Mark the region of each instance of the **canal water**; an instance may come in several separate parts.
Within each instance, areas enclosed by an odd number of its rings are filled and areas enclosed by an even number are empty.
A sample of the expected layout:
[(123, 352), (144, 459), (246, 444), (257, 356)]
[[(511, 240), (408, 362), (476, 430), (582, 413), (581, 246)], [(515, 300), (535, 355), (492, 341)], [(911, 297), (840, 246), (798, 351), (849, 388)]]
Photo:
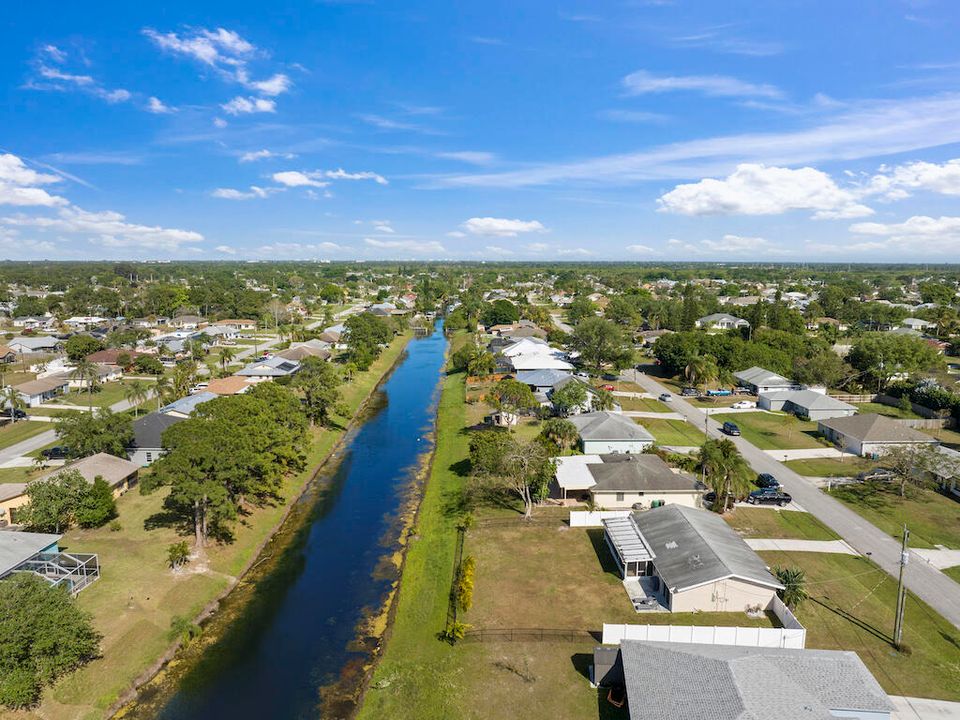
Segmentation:
[(381, 607), (396, 573), (384, 572), (384, 556), (393, 551), (399, 513), (424, 455), (431, 451), (441, 372), (445, 360), (446, 342), (440, 323), (430, 336), (411, 340), (404, 358), (382, 386), (365, 421), (346, 440), (339, 462), (299, 501), (307, 506), (298, 532), (266, 574), (257, 579), (253, 596), (243, 605), (215, 643), (206, 648), (179, 681), (176, 691), (155, 715), (163, 720), (276, 719), (318, 718), (321, 689), (337, 683), (346, 667), (361, 665), (369, 656), (355, 641), (364, 613)]

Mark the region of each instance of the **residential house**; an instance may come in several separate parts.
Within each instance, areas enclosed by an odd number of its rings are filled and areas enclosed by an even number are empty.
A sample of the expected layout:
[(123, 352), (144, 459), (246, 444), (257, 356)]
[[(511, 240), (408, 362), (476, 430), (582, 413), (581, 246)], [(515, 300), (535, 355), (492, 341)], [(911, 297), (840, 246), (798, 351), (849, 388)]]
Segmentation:
[(63, 341), (51, 336), (38, 336), (34, 337), (16, 337), (7, 342), (7, 346), (16, 353), (21, 354), (44, 353), (54, 353), (62, 351), (63, 347)]
[(573, 365), (567, 361), (564, 351), (551, 347), (545, 340), (533, 337), (528, 337), (513, 342), (503, 347), (496, 353), (498, 364), (503, 369), (515, 372), (535, 370), (562, 370), (573, 371)]
[(8, 364), (14, 362), (16, 359), (16, 352), (6, 345), (0, 344), (0, 363)]
[(224, 325), (218, 324), (216, 325), (209, 325), (202, 328), (202, 334), (209, 338), (213, 345), (228, 344), (233, 344), (232, 341), (239, 337), (240, 331), (232, 327)]
[(502, 337), (512, 339), (520, 339), (526, 337), (534, 337), (542, 339), (546, 339), (548, 333), (531, 321), (526, 319), (522, 319), (515, 323), (495, 325), (488, 328), (486, 332)]
[(253, 384), (248, 378), (236, 375), (214, 379), (210, 380), (204, 392), (213, 393), (219, 396), (226, 395), (235, 395), (245, 393)]
[(818, 432), (829, 441), (857, 455), (868, 457), (879, 457), (892, 448), (903, 446), (930, 445), (938, 445), (937, 440), (894, 419), (874, 413), (843, 417), (835, 417), (818, 422)]
[(586, 454), (641, 453), (654, 444), (654, 437), (644, 428), (629, 418), (617, 413), (606, 411), (578, 414), (569, 419), (576, 426), (580, 436), (582, 451)]
[(722, 331), (749, 327), (749, 322), (745, 320), (723, 312), (708, 315), (700, 318), (695, 321), (696, 327), (712, 331)]
[(325, 361), (330, 359), (332, 355), (329, 343), (318, 340), (313, 340), (304, 342), (292, 344), (290, 347), (277, 353), (275, 356), (298, 363), (309, 357), (315, 357)]
[(535, 393), (546, 393), (550, 390), (560, 381), (571, 376), (571, 371), (551, 369), (521, 371), (514, 374), (517, 381), (527, 385)]
[[(16, 514), (18, 509), (26, 504), (23, 499), (25, 495), (27, 483), (0, 483), (0, 528), (18, 524)], [(4, 534), (0, 532), (0, 537)]]
[(66, 392), (70, 382), (69, 376), (63, 373), (53, 375), (13, 386), (28, 407), (36, 407)]
[(98, 556), (94, 554), (70, 552), (60, 552), (59, 543), (62, 535), (20, 532), (0, 532), (0, 579), (17, 572), (29, 572), (45, 580), (53, 586), (64, 587), (74, 596), (99, 577), (100, 570)]
[(56, 322), (56, 318), (51, 316), (21, 316), (13, 318), (12, 325), (18, 328), (22, 328), (26, 330), (46, 330), (54, 327)]
[(217, 321), (218, 326), (219, 325), (231, 327), (239, 331), (254, 331), (257, 327), (257, 321), (250, 319), (225, 319)]
[(555, 478), (559, 494), (563, 499), (591, 499), (599, 508), (608, 509), (650, 508), (669, 503), (675, 503), (693, 507), (700, 507), (704, 487), (693, 476), (672, 470), (659, 456), (651, 453), (637, 454), (577, 455), (557, 457)]
[(774, 391), (793, 391), (800, 390), (802, 386), (776, 373), (757, 366), (753, 366), (745, 370), (734, 373), (734, 377), (740, 386), (748, 388), (752, 393), (757, 395)]
[(168, 324), (173, 327), (185, 330), (194, 330), (198, 328), (204, 323), (206, 322), (205, 318), (195, 315), (181, 315), (171, 319)]
[(720, 516), (710, 511), (677, 504), (667, 504), (641, 512), (633, 512), (628, 516), (604, 520), (606, 541), (624, 577), (644, 577), (650, 593), (670, 612), (743, 612), (757, 608), (766, 608), (783, 587), (769, 571), (766, 564)]
[(133, 431), (134, 437), (132, 443), (127, 449), (127, 455), (129, 460), (141, 467), (146, 467), (167, 452), (162, 443), (162, 434), (168, 428), (182, 421), (184, 418), (177, 414), (169, 413), (152, 412), (135, 420), (133, 424)]
[(913, 317), (907, 317), (901, 321), (901, 327), (908, 328), (922, 333), (929, 328), (934, 327), (936, 323)]
[(643, 330), (638, 333), (638, 337), (645, 347), (651, 347), (656, 343), (659, 338), (672, 333), (673, 331), (666, 329), (659, 329), (657, 330)]
[(64, 324), (74, 330), (83, 331), (96, 327), (108, 322), (107, 318), (95, 316), (74, 316), (65, 320)]
[[(557, 391), (565, 387), (571, 383), (576, 383), (581, 385), (585, 392), (585, 399), (583, 403), (565, 409), (566, 415), (573, 415), (591, 412), (594, 408), (594, 404), (598, 396), (598, 392), (596, 388), (579, 378), (571, 375), (559, 380), (548, 390), (542, 395), (550, 404), (554, 403), (553, 395)], [(617, 411), (621, 409), (618, 404), (614, 404), (613, 409)]]
[(855, 652), (850, 651), (623, 640), (618, 648), (602, 646), (595, 651), (595, 679), (598, 685), (624, 687), (630, 720), (767, 720), (830, 720), (834, 718), (857, 718), (861, 720), (891, 720), (894, 709), (891, 700)]
[(393, 303), (387, 302), (372, 304), (367, 310), (368, 313), (382, 317), (387, 316), (391, 316), (398, 313), (398, 308)]
[(234, 374), (249, 378), (254, 382), (291, 376), (300, 370), (299, 362), (276, 356), (252, 362)]
[(209, 391), (205, 391), (195, 394), (186, 396), (164, 406), (157, 412), (172, 415), (183, 419), (187, 418), (191, 415), (198, 405), (214, 399), (219, 395)]
[(123, 348), (116, 349), (112, 348), (94, 352), (85, 357), (87, 360), (94, 363), (118, 366), (121, 356), (127, 356), (131, 362), (146, 354), (139, 351)]
[(817, 390), (806, 389), (793, 391), (789, 390), (762, 392), (758, 397), (757, 405), (759, 409), (788, 412), (815, 421), (839, 417), (848, 417), (857, 413), (857, 408)]
[[(96, 376), (96, 383), (101, 384), (120, 380), (123, 376), (123, 369), (117, 365), (101, 363), (97, 363), (93, 365)], [(86, 389), (88, 385), (88, 379), (77, 377), (71, 371), (67, 374), (70, 389)]]
[(114, 497), (119, 497), (137, 483), (140, 466), (128, 460), (105, 453), (98, 453), (68, 463), (38, 478), (32, 482), (50, 479), (64, 472), (73, 471), (79, 472), (84, 479), (91, 484), (99, 477), (103, 479), (113, 491)]

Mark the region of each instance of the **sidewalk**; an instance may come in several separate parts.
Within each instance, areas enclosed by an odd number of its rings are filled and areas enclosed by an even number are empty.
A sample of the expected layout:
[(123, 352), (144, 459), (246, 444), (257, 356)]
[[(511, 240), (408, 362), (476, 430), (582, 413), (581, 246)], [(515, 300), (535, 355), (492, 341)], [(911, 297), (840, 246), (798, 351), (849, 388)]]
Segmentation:
[(772, 449), (764, 451), (779, 461), (825, 458), (847, 458), (856, 459), (858, 456), (852, 453), (845, 453), (836, 448), (828, 447), (822, 447), (818, 448), (792, 449)]
[(919, 549), (913, 548), (912, 552), (924, 559), (928, 563), (932, 565), (938, 569), (942, 569), (956, 566), (960, 566), (960, 550), (952, 549), (948, 549), (942, 547), (935, 549)]
[(960, 703), (947, 701), (922, 698), (915, 698), (891, 695), (889, 697), (895, 708), (890, 720), (960, 720)]
[(673, 412), (638, 411), (623, 411), (619, 413), (626, 417), (658, 419), (669, 419), (685, 421), (685, 417), (679, 413)]

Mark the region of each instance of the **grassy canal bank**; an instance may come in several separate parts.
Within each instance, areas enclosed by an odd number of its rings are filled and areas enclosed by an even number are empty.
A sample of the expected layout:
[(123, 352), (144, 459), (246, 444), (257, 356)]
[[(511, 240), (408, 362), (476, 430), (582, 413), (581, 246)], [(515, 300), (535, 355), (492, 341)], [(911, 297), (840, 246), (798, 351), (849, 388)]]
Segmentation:
[(314, 429), (305, 472), (284, 480), (283, 495), (285, 502), (257, 509), (236, 525), (234, 542), (208, 547), (206, 561), (191, 563), (183, 573), (173, 575), (166, 565), (167, 546), (181, 539), (176, 529), (157, 522), (162, 510), (163, 492), (145, 496), (134, 490), (118, 499), (120, 529), (69, 530), (62, 543), (77, 550), (99, 553), (102, 578), (79, 596), (79, 604), (93, 616), (94, 625), (103, 636), (101, 657), (47, 690), (40, 705), (31, 712), (0, 712), (1, 718), (43, 718), (53, 720), (104, 717), (134, 684), (147, 678), (170, 653), (177, 638), (170, 628), (175, 618), (196, 618), (231, 590), (281, 524), (291, 506), (346, 433), (348, 427), (374, 389), (401, 356), (412, 334), (407, 333), (395, 339), (368, 371), (355, 374), (342, 391), (348, 414), (336, 418), (337, 425), (329, 429)]

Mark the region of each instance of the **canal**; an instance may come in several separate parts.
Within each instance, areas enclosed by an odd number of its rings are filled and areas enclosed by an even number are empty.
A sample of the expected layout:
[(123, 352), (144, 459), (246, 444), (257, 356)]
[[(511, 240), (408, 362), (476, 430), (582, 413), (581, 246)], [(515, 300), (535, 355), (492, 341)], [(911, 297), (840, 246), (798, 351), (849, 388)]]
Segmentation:
[(268, 718), (282, 720), (320, 717), (320, 693), (369, 660), (369, 647), (356, 642), (358, 623), (381, 607), (397, 574), (384, 559), (397, 551), (398, 516), (409, 498), (412, 480), (432, 447), (440, 378), (447, 344), (440, 322), (430, 336), (411, 340), (404, 358), (382, 386), (363, 422), (347, 437), (337, 463), (302, 497), (289, 522), (297, 525), (277, 558), (271, 558), (269, 546), (262, 557), (270, 569), (256, 577), (248, 598), (228, 598), (222, 609), (230, 621), (196, 659), (183, 661), (188, 670), (172, 669), (176, 689), (156, 705), (149, 701), (135, 708), (131, 715), (169, 720)]

